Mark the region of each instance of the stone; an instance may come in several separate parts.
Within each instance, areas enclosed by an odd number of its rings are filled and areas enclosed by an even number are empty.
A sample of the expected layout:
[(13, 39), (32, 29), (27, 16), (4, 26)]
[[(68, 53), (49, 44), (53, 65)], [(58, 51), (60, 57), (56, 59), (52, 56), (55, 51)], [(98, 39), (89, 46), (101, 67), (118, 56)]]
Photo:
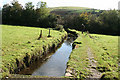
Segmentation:
[(66, 73), (65, 76), (70, 76), (68, 77), (73, 76), (69, 73)]

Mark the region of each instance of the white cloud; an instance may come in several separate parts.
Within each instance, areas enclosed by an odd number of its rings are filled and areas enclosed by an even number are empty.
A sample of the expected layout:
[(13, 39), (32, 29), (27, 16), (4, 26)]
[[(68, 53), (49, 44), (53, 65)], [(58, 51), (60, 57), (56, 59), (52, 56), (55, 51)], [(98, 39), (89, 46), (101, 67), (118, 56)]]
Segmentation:
[[(65, 6), (72, 6), (87, 7), (99, 9), (115, 9), (113, 8), (118, 9), (118, 1), (120, 1), (120, 0), (17, 0), (23, 5), (25, 5), (26, 2), (33, 2), (34, 6), (35, 4), (35, 7), (38, 1), (42, 1), (47, 2), (48, 7), (52, 7)], [(3, 5), (6, 1), (6, 3), (10, 3), (11, 0), (5, 0), (2, 2), (4, 2)], [(3, 0), (0, 0), (1, 1)]]
[(2, 6), (2, 0), (0, 0), (0, 9)]
[(120, 0), (44, 0), (42, 1), (47, 1), (48, 6), (50, 7), (63, 6), (73, 6), (86, 7), (94, 8), (101, 9), (115, 9), (113, 8), (118, 9), (118, 1)]

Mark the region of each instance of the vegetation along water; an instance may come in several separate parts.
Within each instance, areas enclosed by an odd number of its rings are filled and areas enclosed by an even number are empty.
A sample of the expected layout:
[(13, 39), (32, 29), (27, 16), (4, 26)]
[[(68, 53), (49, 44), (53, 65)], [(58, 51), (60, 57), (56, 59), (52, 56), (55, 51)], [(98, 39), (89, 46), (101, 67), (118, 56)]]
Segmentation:
[(119, 80), (120, 63), (119, 56), (119, 39), (120, 33), (119, 35), (120, 19), (120, 10), (103, 10), (91, 8), (83, 7), (47, 7), (47, 3), (41, 1), (37, 3), (37, 6), (34, 6), (32, 2), (25, 3), (24, 8), (17, 0), (13, 0), (10, 4), (4, 4), (0, 12), (0, 19), (2, 19), (2, 26), (1, 24), (2, 32), (2, 47), (0, 50), (2, 53), (0, 58), (1, 62), (0, 67), (0, 77), (4, 79), (5, 78), (9, 79), (10, 78), (22, 78), (20, 79), (27, 78), (64, 78), (69, 79), (73, 78), (80, 79), (96, 79), (107, 80), (105, 79), (112, 80)]

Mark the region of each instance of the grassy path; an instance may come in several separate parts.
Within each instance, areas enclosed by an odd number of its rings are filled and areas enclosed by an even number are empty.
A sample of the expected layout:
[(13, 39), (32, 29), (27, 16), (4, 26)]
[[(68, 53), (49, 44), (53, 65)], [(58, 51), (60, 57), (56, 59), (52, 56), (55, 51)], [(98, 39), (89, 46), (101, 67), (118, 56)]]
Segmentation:
[(73, 77), (82, 78), (80, 79), (85, 78), (101, 78), (101, 77), (105, 79), (109, 79), (108, 78), (113, 80), (115, 80), (113, 79), (118, 80), (118, 36), (101, 35), (97, 34), (93, 34), (87, 35), (86, 33), (82, 34), (80, 33), (82, 32), (77, 32), (79, 33), (79, 37), (74, 41), (73, 45), (75, 45), (75, 49), (72, 52), (70, 56), (70, 58), (67, 65), (68, 65), (67, 72), (69, 72), (72, 76)]
[[(86, 46), (88, 58), (89, 60), (89, 64), (91, 64), (87, 66), (90, 67), (88, 69), (90, 72), (89, 76), (87, 77), (92, 78), (97, 78), (98, 80), (102, 77), (102, 73), (101, 72), (97, 70), (97, 62), (94, 58), (94, 55), (91, 50), (91, 47), (87, 46), (89, 45), (89, 41), (88, 40)], [(87, 34), (89, 38), (93, 39), (94, 44), (95, 43), (95, 39), (89, 34)]]
[(96, 59), (95, 61), (92, 53), (90, 49), (90, 47), (88, 47), (88, 51), (87, 51), (90, 65), (89, 66), (88, 70), (92, 73), (88, 75), (90, 76), (87, 77), (92, 78), (96, 78), (100, 79), (102, 75), (101, 72), (100, 73), (97, 69), (96, 71), (97, 66), (96, 62), (97, 63)]

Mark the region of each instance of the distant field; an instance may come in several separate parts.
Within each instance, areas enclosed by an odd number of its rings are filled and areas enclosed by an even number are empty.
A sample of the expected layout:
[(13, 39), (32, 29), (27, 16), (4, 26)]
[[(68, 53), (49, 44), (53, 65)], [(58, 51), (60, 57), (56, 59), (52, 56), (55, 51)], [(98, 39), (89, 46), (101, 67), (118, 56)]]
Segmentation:
[[(90, 69), (93, 69), (99, 71), (101, 74), (102, 77), (104, 74), (104, 78), (110, 78), (112, 80), (112, 79), (116, 79), (120, 78), (118, 76), (118, 36), (101, 35), (96, 34), (92, 34), (86, 35), (86, 34), (85, 32), (82, 36), (81, 32), (77, 32), (79, 33), (79, 37), (74, 41), (74, 44), (76, 44), (75, 48), (72, 52), (70, 58), (70, 60), (68, 62), (68, 70), (73, 70), (71, 71), (75, 70), (77, 74), (73, 73), (73, 76), (79, 78), (85, 78), (89, 76), (91, 74), (97, 75), (93, 73), (91, 73)], [(97, 65), (92, 65), (95, 64)], [(91, 59), (91, 63), (90, 61)]]
[(84, 7), (52, 7), (54, 8), (49, 8), (51, 12), (51, 13), (62, 14), (60, 15), (73, 14), (77, 14), (81, 13), (86, 12), (96, 13), (100, 11), (100, 10), (90, 8)]
[[(32, 55), (39, 56), (41, 55), (40, 52), (43, 52), (43, 46), (46, 47), (47, 50), (49, 44), (49, 46), (52, 46), (54, 43), (56, 47), (57, 45), (62, 38), (63, 37), (66, 35), (66, 32), (60, 32), (55, 30), (51, 30), (51, 36), (53, 37), (47, 37), (49, 32), (49, 29), (40, 28), (30, 27), (20, 26), (16, 26), (2, 25), (2, 60), (3, 76), (8, 75), (9, 71), (10, 69), (10, 71), (14, 71), (14, 69), (18, 66), (16, 61), (18, 60), (19, 62), (19, 66), (21, 65), (25, 65), (24, 62), (24, 57), (26, 57), (26, 55), (30, 57), (31, 59)], [(42, 30), (43, 34), (42, 32), (42, 38), (39, 40), (37, 40), (40, 34), (40, 30)]]
[(82, 7), (50, 7), (51, 10), (61, 9), (74, 10), (86, 9), (90, 9), (92, 8)]

